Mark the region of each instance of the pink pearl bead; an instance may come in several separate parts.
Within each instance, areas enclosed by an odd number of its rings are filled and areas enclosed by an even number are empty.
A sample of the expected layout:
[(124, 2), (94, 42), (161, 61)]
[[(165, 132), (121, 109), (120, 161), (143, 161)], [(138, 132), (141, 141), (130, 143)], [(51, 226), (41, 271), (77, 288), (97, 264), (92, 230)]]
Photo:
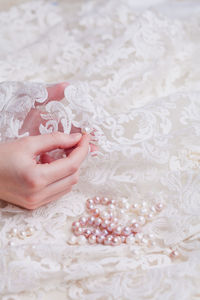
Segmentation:
[(101, 200), (100, 197), (99, 198), (98, 196), (94, 198), (94, 203), (96, 204), (100, 204), (101, 201), (99, 200)]
[(107, 227), (109, 224), (110, 223), (109, 220), (104, 220), (101, 224), (102, 229), (103, 228), (107, 228)]
[(96, 208), (92, 210), (92, 214), (96, 217), (99, 216), (100, 212), (101, 211), (97, 208)]
[(87, 237), (87, 238), (91, 235), (92, 231), (89, 229), (85, 229), (84, 232), (85, 237)]
[(102, 221), (102, 219), (100, 218), (95, 218), (94, 225), (98, 227), (99, 226), (101, 225)]
[(105, 236), (109, 235), (108, 234), (108, 232), (105, 228), (103, 231), (102, 229), (102, 234)]
[(87, 207), (92, 204), (93, 205), (94, 205), (94, 201), (92, 199), (88, 199), (86, 202), (86, 205)]
[(83, 234), (83, 229), (80, 227), (76, 227), (78, 228), (74, 229), (74, 233), (77, 237), (78, 236)]
[(99, 229), (93, 229), (92, 232), (93, 235), (98, 236), (102, 233), (101, 232)]
[(122, 233), (123, 235), (127, 236), (131, 234), (131, 228), (127, 226), (123, 228)]
[(87, 218), (85, 217), (81, 217), (79, 220), (79, 222), (81, 225), (82, 226), (86, 225), (87, 221)]
[(81, 226), (80, 222), (76, 221), (72, 223), (72, 227), (73, 229), (77, 228)]
[(115, 237), (117, 236), (113, 237), (112, 241), (112, 245), (115, 246), (122, 244), (121, 243), (121, 238), (119, 236)]
[(96, 243), (103, 244), (104, 243), (105, 237), (105, 236), (101, 234), (102, 235), (97, 236), (96, 241), (98, 242)]
[(116, 200), (113, 199), (109, 201), (109, 205), (110, 204), (115, 206), (116, 204)]
[(114, 223), (110, 223), (107, 227), (107, 230), (110, 232), (112, 232), (114, 229), (116, 225)]
[(162, 203), (158, 203), (157, 205), (156, 203), (156, 209), (159, 213), (163, 208), (163, 204)]
[(105, 237), (104, 244), (107, 245), (111, 245), (112, 243), (113, 236), (111, 235), (109, 235)]
[(120, 236), (121, 238), (121, 242), (124, 243), (126, 242), (126, 237), (124, 236)]
[(89, 217), (87, 222), (89, 225), (93, 225), (95, 221), (95, 217), (94, 216), (90, 216), (92, 217)]
[(141, 231), (140, 227), (138, 223), (136, 223), (132, 225), (132, 229), (131, 227), (133, 233), (136, 233)]
[(88, 204), (90, 205), (87, 205), (88, 210), (92, 212), (95, 208), (96, 207), (92, 204)]
[(117, 226), (114, 231), (114, 234), (119, 235), (121, 235), (122, 231), (122, 227), (121, 226)]
[(96, 236), (92, 234), (88, 237), (88, 242), (91, 244), (95, 244), (96, 242)]
[(109, 199), (107, 197), (103, 197), (101, 200), (101, 204), (106, 205), (109, 203)]

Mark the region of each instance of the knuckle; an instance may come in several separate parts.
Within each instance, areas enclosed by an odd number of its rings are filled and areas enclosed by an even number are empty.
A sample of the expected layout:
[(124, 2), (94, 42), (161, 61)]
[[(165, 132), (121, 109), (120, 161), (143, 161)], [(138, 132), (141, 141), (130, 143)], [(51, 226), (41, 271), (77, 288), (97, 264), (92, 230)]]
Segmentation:
[(74, 164), (70, 164), (69, 169), (70, 173), (72, 174), (77, 172), (78, 170), (78, 166), (77, 165), (73, 163)]
[(72, 180), (72, 185), (77, 184), (79, 179), (79, 175), (78, 174), (74, 174), (76, 175), (73, 175)]
[(42, 175), (37, 173), (39, 172), (33, 171), (31, 172), (24, 172), (23, 177), (25, 184), (28, 188), (28, 189), (35, 190), (39, 190), (43, 188), (45, 184), (43, 177), (41, 176)]

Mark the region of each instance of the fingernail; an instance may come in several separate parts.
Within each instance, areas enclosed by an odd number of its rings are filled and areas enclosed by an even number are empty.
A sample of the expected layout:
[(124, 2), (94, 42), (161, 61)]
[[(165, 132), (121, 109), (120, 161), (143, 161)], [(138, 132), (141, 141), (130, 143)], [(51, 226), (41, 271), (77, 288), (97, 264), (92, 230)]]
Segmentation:
[(74, 139), (79, 139), (83, 136), (82, 135), (81, 133), (73, 133), (69, 135)]

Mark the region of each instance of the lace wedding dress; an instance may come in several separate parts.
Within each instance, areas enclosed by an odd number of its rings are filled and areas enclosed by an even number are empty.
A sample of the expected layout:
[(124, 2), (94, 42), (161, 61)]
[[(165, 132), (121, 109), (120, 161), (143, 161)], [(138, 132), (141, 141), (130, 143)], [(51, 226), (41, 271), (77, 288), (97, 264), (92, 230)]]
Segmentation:
[[(200, 298), (200, 98), (199, 84), (200, 68), (199, 62), (200, 50), (200, 6), (197, 1), (152, 1), (148, 3), (128, 0), (90, 1), (27, 1), (0, 14), (0, 109), (0, 137), (3, 141), (21, 136), (19, 130), (27, 113), (34, 105), (34, 101), (44, 102), (47, 96), (46, 83), (64, 81), (71, 82), (65, 91), (65, 99), (60, 102), (51, 102), (45, 107), (47, 124), (40, 127), (41, 134), (55, 130), (59, 119), (62, 123), (65, 132), (69, 132), (72, 124), (82, 127), (86, 124), (95, 129), (99, 147), (97, 156), (89, 156), (82, 167), (80, 180), (71, 193), (58, 200), (33, 211), (28, 211), (0, 201), (0, 294), (2, 300), (31, 299), (65, 299), (109, 300), (174, 299), (191, 300)], [(72, 222), (85, 213), (85, 201), (96, 195), (102, 197), (107, 196), (118, 201), (127, 198), (127, 208), (134, 204), (152, 206), (158, 202), (164, 207), (159, 214), (154, 214), (152, 220), (143, 226), (143, 234), (151, 240), (111, 246), (83, 243), (70, 243)]]

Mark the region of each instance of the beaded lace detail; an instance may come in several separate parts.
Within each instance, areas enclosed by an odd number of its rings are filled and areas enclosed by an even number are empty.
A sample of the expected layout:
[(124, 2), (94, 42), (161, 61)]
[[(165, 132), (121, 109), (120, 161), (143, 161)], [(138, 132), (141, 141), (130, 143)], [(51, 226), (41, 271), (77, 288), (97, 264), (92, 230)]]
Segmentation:
[[(0, 36), (0, 78), (3, 82), (0, 86), (0, 104), (1, 112), (0, 125), (1, 141), (15, 137), (20, 137), (19, 132), (24, 116), (34, 105), (34, 101), (43, 102), (48, 98), (45, 84), (31, 83), (26, 82), (55, 82), (67, 80), (72, 84), (65, 89), (65, 99), (59, 103), (51, 102), (45, 107), (47, 122), (52, 120), (49, 116), (56, 111), (55, 122), (50, 126), (41, 126), (39, 131), (43, 134), (50, 128), (55, 131), (58, 119), (63, 121), (65, 132), (69, 132), (72, 124), (79, 126), (92, 126), (95, 130), (95, 137), (98, 141), (99, 148), (97, 156), (89, 156), (82, 167), (80, 181), (72, 192), (59, 200), (33, 211), (28, 211), (0, 201), (0, 294), (3, 300), (8, 300), (11, 294), (14, 299), (24, 299), (21, 297), (41, 297), (56, 289), (68, 299), (165, 299), (198, 299), (200, 291), (199, 285), (200, 273), (200, 201), (200, 113), (199, 68), (197, 62), (199, 58), (199, 19), (195, 13), (193, 18), (171, 18), (153, 9), (136, 9), (131, 0), (123, 0), (117, 6), (115, 0), (89, 1), (58, 4), (39, 0), (26, 3), (0, 14), (1, 31)], [(124, 244), (114, 247), (110, 246), (81, 244), (70, 245), (71, 224), (85, 213), (85, 201), (94, 195), (119, 200), (125, 197), (132, 206), (136, 201), (140, 206), (145, 200), (150, 207), (155, 203), (163, 203), (163, 210), (144, 227), (144, 235), (154, 235), (156, 244), (150, 247), (145, 244)]]

